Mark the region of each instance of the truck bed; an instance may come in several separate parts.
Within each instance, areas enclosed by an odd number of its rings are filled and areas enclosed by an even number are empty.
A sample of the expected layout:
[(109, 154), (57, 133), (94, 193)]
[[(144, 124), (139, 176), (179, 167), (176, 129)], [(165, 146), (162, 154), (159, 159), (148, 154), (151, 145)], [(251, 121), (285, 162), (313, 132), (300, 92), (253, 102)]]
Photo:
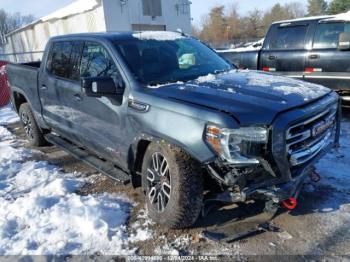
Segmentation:
[(40, 106), (38, 109), (37, 105), (40, 105), (39, 97), (38, 92), (38, 76), (41, 62), (30, 62), (32, 63), (17, 64), (11, 63), (6, 66), (6, 70), (8, 75), (9, 83), (11, 88), (12, 96), (17, 95), (23, 95), (26, 99), (26, 100), (31, 102), (33, 110), (40, 112)]

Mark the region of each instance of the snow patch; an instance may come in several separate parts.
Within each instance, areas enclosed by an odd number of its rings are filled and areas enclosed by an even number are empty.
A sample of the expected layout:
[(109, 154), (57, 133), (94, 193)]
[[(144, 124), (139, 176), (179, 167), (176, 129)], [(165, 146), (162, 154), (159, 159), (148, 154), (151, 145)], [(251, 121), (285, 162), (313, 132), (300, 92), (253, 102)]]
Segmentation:
[(196, 79), (196, 82), (201, 83), (212, 82), (216, 80), (216, 76), (213, 74), (209, 74), (205, 76), (202, 76)]
[(160, 255), (167, 255), (176, 256), (183, 255), (187, 255), (187, 251), (192, 242), (191, 240), (191, 236), (186, 234), (177, 238), (173, 241), (169, 243), (166, 238), (164, 238), (166, 242), (165, 243), (165, 244), (160, 247), (156, 247), (155, 254)]
[[(133, 203), (124, 197), (114, 194), (99, 194), (83, 196), (77, 193), (80, 188), (89, 179), (77, 173), (64, 173), (58, 168), (43, 161), (30, 161), (34, 151), (22, 147), (19, 141), (4, 127), (0, 125), (0, 255), (84, 255), (94, 254), (98, 252), (104, 255), (117, 255), (121, 256), (134, 254), (136, 250), (128, 245), (136, 241), (144, 240), (150, 237), (151, 233), (147, 228), (148, 222), (144, 222), (141, 227), (135, 226), (138, 235), (128, 237), (127, 223)], [(9, 107), (0, 109), (0, 118), (3, 124), (8, 124), (3, 117), (11, 113)]]
[(150, 226), (154, 225), (154, 221), (153, 223), (148, 216), (148, 213), (146, 209), (141, 209), (138, 213), (137, 217), (137, 221), (135, 222), (131, 225), (131, 229), (132, 233), (130, 235), (129, 241), (134, 243), (137, 242), (141, 242), (149, 239), (153, 237), (153, 232), (150, 228)]
[(259, 41), (251, 43), (247, 43), (245, 46), (241, 47), (228, 49), (222, 50), (217, 50), (218, 53), (222, 53), (237, 52), (255, 51), (261, 50), (264, 42), (264, 38), (263, 38), (259, 40)]
[(341, 13), (329, 18), (321, 20), (324, 21), (328, 21), (326, 22), (333, 21), (350, 21), (350, 11), (349, 11), (345, 13)]
[(340, 124), (342, 125), (340, 136), (340, 149), (333, 149), (333, 151), (320, 160), (320, 161), (316, 166), (321, 176), (325, 178), (320, 181), (327, 185), (332, 185), (337, 191), (341, 193), (345, 193), (349, 192), (349, 174), (350, 152), (350, 124), (348, 121), (344, 121)]
[(178, 33), (167, 31), (143, 31), (145, 32), (134, 33), (132, 36), (141, 40), (147, 40), (166, 41), (172, 41), (184, 38), (180, 33)]
[(154, 85), (148, 85), (147, 87), (151, 89), (156, 89), (170, 85), (175, 84), (181, 85), (185, 83), (181, 81), (178, 81), (174, 83), (169, 82), (169, 83)]
[(297, 18), (297, 19), (277, 21), (272, 24), (283, 23), (287, 23), (301, 21), (319, 20), (324, 21), (350, 21), (350, 11), (347, 12), (334, 15), (314, 16)]
[(254, 86), (261, 87), (265, 88), (267, 90), (276, 91), (285, 95), (297, 94), (302, 96), (306, 102), (307, 101), (312, 100), (320, 97), (328, 93), (329, 93), (329, 89), (323, 86), (309, 83), (281, 76), (264, 73), (250, 72), (252, 73), (247, 74), (248, 85)]
[(13, 110), (11, 106), (11, 104), (9, 104), (5, 106), (1, 108), (0, 107), (1, 112), (0, 117), (0, 125), (11, 124), (19, 121), (19, 117), (18, 116)]

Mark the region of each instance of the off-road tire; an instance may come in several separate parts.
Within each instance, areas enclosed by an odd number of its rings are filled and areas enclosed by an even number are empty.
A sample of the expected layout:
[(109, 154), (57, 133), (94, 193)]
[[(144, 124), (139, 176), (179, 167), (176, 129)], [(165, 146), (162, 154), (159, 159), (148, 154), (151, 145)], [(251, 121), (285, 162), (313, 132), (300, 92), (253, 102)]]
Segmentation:
[(33, 146), (38, 147), (43, 146), (47, 144), (47, 142), (44, 137), (44, 135), (40, 128), (38, 126), (31, 109), (28, 103), (24, 103), (20, 106), (19, 111), (19, 116), (23, 127), (26, 133), (26, 135), (30, 145)]
[[(144, 157), (142, 169), (142, 182), (145, 193), (147, 207), (150, 218), (159, 225), (175, 229), (186, 228), (192, 226), (198, 218), (201, 212), (203, 201), (203, 179), (201, 169), (199, 163), (182, 150), (180, 148), (164, 143), (151, 143), (148, 147)], [(170, 195), (167, 205), (161, 213), (152, 204), (149, 196), (150, 188), (147, 187), (147, 171), (150, 165), (152, 165), (152, 156), (157, 152), (162, 154), (166, 159), (168, 163), (171, 188)]]

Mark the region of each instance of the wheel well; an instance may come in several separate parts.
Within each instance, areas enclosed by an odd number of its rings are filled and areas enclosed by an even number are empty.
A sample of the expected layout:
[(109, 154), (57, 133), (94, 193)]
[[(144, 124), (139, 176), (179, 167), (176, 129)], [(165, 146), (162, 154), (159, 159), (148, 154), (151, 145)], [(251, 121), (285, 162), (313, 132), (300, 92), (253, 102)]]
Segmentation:
[(19, 111), (19, 109), (22, 104), (27, 102), (26, 98), (21, 94), (17, 92), (14, 92), (14, 105), (17, 112)]
[(147, 140), (140, 140), (137, 145), (136, 149), (136, 153), (134, 165), (134, 171), (137, 172), (141, 172), (142, 170), (143, 159), (146, 152), (148, 146), (151, 142)]

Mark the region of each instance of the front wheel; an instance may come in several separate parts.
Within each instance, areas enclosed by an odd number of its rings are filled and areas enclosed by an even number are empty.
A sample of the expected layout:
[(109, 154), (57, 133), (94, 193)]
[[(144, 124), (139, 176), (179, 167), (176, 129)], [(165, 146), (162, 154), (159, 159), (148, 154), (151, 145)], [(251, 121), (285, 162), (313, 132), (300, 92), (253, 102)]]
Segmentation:
[(143, 186), (146, 193), (146, 202), (151, 219), (161, 225), (173, 228), (185, 228), (194, 224), (198, 217), (201, 211), (203, 199), (203, 181), (200, 166), (197, 162), (182, 150), (176, 147), (163, 144), (151, 143), (146, 152), (143, 163), (142, 174)]

